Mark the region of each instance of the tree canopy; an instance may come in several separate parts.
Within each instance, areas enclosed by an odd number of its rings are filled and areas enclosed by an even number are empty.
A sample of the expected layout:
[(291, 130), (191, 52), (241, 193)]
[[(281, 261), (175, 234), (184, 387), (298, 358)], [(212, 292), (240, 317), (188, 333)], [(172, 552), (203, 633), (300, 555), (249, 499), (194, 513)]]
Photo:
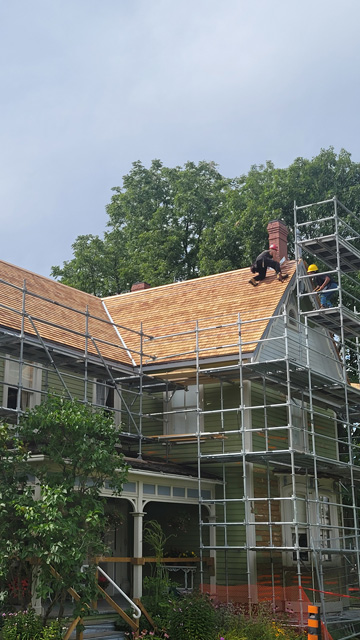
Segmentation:
[[(45, 598), (51, 595), (52, 605), (63, 602), (67, 589), (71, 587), (81, 594), (79, 609), (96, 594), (94, 559), (107, 551), (103, 536), (109, 525), (109, 515), (105, 510), (105, 499), (101, 494), (105, 484), (118, 496), (121, 492), (127, 469), (122, 454), (117, 451), (118, 432), (111, 418), (102, 412), (93, 412), (91, 408), (79, 402), (50, 396), (47, 400), (24, 415), (16, 429), (4, 424), (0, 426), (0, 504), (2, 515), (0, 522), (0, 590), (5, 597), (11, 595), (10, 590), (14, 589), (23, 606), (28, 603), (29, 593), (18, 588), (22, 584), (31, 584), (36, 566), (36, 590)], [(87, 570), (83, 571), (83, 565), (90, 565)], [(59, 575), (54, 579), (54, 571)]]
[(247, 174), (232, 179), (222, 176), (213, 162), (187, 162), (183, 167), (167, 168), (158, 160), (154, 160), (148, 170), (138, 161), (133, 163), (131, 171), (123, 179), (122, 187), (113, 187), (114, 193), (107, 207), (108, 221), (104, 236), (81, 235), (74, 242), (72, 259), (52, 268), (52, 276), (69, 285), (99, 296), (112, 295), (129, 289), (135, 281), (145, 281), (154, 286), (248, 266), (267, 243), (267, 223), (274, 218), (283, 219), (291, 231), (293, 224), (293, 204), (307, 204), (336, 196), (351, 210), (355, 210), (360, 197), (360, 163), (352, 162), (350, 153), (342, 149), (338, 155), (331, 146), (311, 159), (297, 158), (288, 168), (276, 168), (272, 162), (252, 166)]

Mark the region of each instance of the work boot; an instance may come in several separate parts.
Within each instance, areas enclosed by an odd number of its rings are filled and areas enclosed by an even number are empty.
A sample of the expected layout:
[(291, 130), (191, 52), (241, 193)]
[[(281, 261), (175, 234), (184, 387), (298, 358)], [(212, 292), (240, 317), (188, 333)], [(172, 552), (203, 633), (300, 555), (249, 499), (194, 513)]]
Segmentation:
[(286, 274), (278, 273), (278, 276), (277, 277), (280, 282), (282, 282), (286, 279), (288, 278), (288, 274)]
[(249, 282), (251, 284), (254, 286), (257, 286), (258, 285), (258, 281), (256, 281), (254, 277), (250, 279)]

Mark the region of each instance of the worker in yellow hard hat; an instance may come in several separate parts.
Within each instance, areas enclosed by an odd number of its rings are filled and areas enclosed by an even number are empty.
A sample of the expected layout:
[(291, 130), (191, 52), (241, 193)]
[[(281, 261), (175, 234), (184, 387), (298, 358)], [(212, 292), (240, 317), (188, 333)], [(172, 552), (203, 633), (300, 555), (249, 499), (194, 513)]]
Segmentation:
[(307, 273), (314, 273), (318, 272), (318, 268), (316, 264), (312, 264), (308, 266)]
[(329, 275), (325, 274), (318, 274), (318, 268), (316, 264), (310, 264), (307, 270), (307, 274), (314, 274), (311, 279), (314, 287), (314, 290), (320, 292), (320, 299), (321, 307), (325, 308), (329, 308), (333, 306), (331, 300), (334, 294), (334, 290), (338, 288), (337, 284)]
[(256, 259), (252, 265), (251, 264), (250, 270), (253, 274), (257, 273), (259, 274), (253, 277), (248, 282), (254, 286), (257, 286), (261, 280), (264, 280), (266, 275), (267, 270), (268, 266), (276, 271), (278, 280), (281, 282), (287, 278), (288, 278), (288, 274), (282, 274), (281, 271), (280, 263), (274, 259), (278, 250), (278, 246), (274, 244), (271, 244), (268, 250), (263, 251)]

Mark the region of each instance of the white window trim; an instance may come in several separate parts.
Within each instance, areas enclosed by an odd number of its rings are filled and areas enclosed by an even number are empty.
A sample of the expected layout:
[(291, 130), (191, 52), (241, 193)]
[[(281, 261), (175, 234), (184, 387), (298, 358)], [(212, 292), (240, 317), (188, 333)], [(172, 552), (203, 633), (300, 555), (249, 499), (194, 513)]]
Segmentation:
[[(32, 409), (33, 408), (41, 403), (42, 375), (42, 369), (40, 364), (33, 362), (25, 362), (24, 365), (33, 367), (33, 384), (31, 389), (26, 388), (26, 392), (29, 393), (29, 404), (26, 408)], [(10, 373), (10, 362), (13, 362), (20, 367), (19, 361), (9, 356), (11, 355), (6, 355), (4, 367), (3, 403), (2, 401), (3, 407), (8, 407), (8, 394), (9, 388), (18, 388), (19, 384), (19, 378), (16, 385), (9, 383)]]
[(108, 407), (104, 404), (99, 403), (98, 393), (98, 388), (102, 385), (106, 385), (106, 381), (99, 379), (94, 378), (93, 383), (93, 391), (92, 404), (97, 410), (103, 406), (111, 411), (113, 416), (115, 426), (119, 427), (121, 424), (121, 411), (122, 405), (121, 400), (121, 396), (117, 389), (121, 390), (117, 384), (114, 390), (114, 407)]
[(298, 311), (296, 306), (294, 303), (290, 303), (287, 310), (288, 315), (288, 319), (289, 325), (293, 330), (298, 331), (300, 327), (299, 322)]
[[(321, 526), (318, 520), (318, 512), (315, 489), (306, 490), (306, 486), (302, 479), (297, 478), (296, 482), (297, 490), (296, 497), (299, 501), (304, 497), (306, 502), (305, 508), (309, 516), (309, 521), (306, 525), (302, 524), (298, 525), (299, 535), (306, 532), (309, 548), (311, 539), (315, 540), (318, 548), (320, 540)], [(321, 487), (318, 492), (318, 496), (325, 496), (329, 499), (330, 521), (330, 528), (322, 528), (330, 533), (329, 538), (330, 548), (332, 540), (338, 539), (339, 533), (339, 528), (338, 509), (336, 503), (336, 495), (330, 487)], [(282, 485), (283, 477), (279, 477), (280, 485), (281, 507), (282, 521), (289, 523), (293, 520), (293, 509), (291, 497), (293, 494), (292, 484)], [(289, 547), (293, 547), (293, 535), (295, 531), (295, 521), (293, 524), (282, 524), (282, 531), (284, 546)], [(284, 565), (289, 566), (295, 566), (297, 561), (293, 559), (293, 551), (285, 551), (283, 557)], [(330, 567), (338, 564), (339, 559), (336, 555), (329, 553), (329, 559), (323, 559)], [(308, 559), (300, 561), (305, 564), (310, 564), (312, 552), (309, 551)], [(324, 548), (324, 556), (326, 552), (326, 548)]]
[(289, 432), (289, 446), (292, 442), (292, 448), (298, 452), (307, 453), (309, 452), (309, 445), (308, 414), (308, 407), (307, 403), (300, 401), (298, 404), (294, 398), (290, 404), (291, 420), (289, 427), (291, 430), (291, 441)]

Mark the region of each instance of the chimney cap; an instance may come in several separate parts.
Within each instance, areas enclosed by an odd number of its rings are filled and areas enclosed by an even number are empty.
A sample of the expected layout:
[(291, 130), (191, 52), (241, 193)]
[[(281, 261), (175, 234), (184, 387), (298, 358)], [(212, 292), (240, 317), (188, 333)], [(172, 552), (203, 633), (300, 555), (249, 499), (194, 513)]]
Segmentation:
[(138, 281), (134, 283), (133, 283), (131, 287), (131, 292), (135, 291), (144, 290), (152, 287), (151, 286), (149, 283), (148, 283), (144, 281)]
[(284, 220), (279, 218), (275, 218), (275, 219), (270, 220), (268, 224), (271, 224), (277, 222), (283, 224), (285, 226), (287, 226)]

